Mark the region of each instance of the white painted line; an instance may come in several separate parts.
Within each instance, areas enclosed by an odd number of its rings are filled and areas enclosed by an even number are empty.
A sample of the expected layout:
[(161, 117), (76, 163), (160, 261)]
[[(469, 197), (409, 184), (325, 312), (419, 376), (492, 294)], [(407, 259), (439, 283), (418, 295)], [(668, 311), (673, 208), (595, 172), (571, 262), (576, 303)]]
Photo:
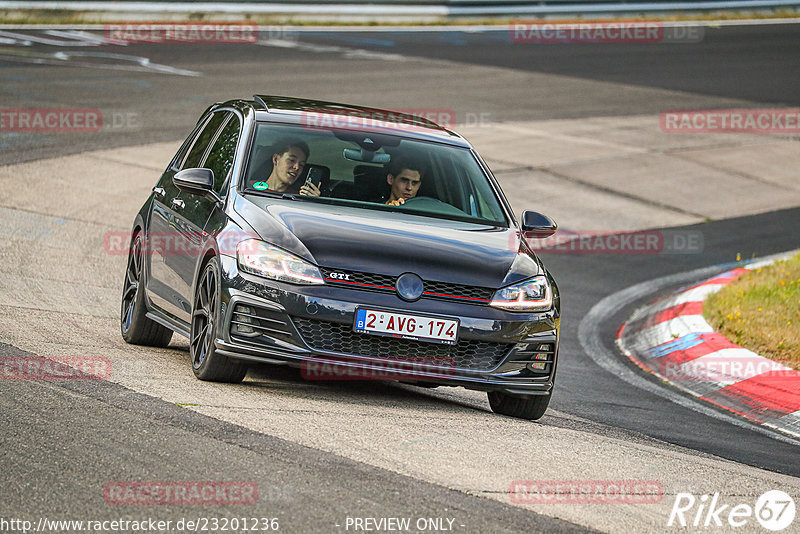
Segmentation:
[(800, 436), (800, 410), (797, 411), (786, 415), (779, 418), (775, 421), (775, 425), (781, 428), (788, 428), (794, 430)]
[[(7, 61), (32, 64), (92, 68), (100, 69), (145, 72), (155, 72), (159, 73), (186, 76), (201, 76), (200, 72), (181, 69), (151, 62), (149, 58), (138, 56), (97, 52), (83, 52), (62, 50), (54, 53), (42, 54), (37, 56), (27, 55), (16, 55), (12, 53), (0, 53), (0, 58)], [(86, 57), (113, 60), (121, 63), (104, 63), (92, 61), (74, 61), (72, 57)]]
[(22, 42), (45, 44), (50, 46), (71, 47), (98, 46), (96, 40), (89, 40), (77, 38), (73, 36), (66, 39), (53, 39), (28, 33), (24, 34), (0, 30), (0, 37), (10, 38)]
[(45, 32), (46, 34), (58, 37), (63, 37), (71, 39), (82, 40), (99, 46), (100, 45), (110, 44), (122, 46), (127, 46), (129, 42), (122, 40), (108, 39), (95, 33), (90, 33), (85, 31), (71, 30), (60, 30), (52, 29)]
[(675, 381), (666, 376), (660, 374), (658, 375), (674, 385), (680, 384), (682, 389), (686, 391), (690, 391), (692, 395), (699, 397), (705, 397), (723, 388), (732, 384), (734, 382), (722, 381), (704, 380), (700, 379), (692, 381), (689, 380)]

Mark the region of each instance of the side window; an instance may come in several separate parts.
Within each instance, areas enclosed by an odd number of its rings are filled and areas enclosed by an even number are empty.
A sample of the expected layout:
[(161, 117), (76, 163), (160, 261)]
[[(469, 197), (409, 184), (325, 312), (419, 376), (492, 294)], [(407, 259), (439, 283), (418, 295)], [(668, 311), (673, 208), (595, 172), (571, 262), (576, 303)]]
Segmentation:
[(222, 190), (234, 162), (236, 152), (236, 148), (240, 132), (240, 125), (239, 118), (234, 114), (226, 124), (214, 142), (205, 162), (203, 167), (210, 169), (214, 172), (215, 181), (214, 184), (214, 189), (217, 193), (222, 194)]
[(231, 112), (216, 112), (213, 116), (207, 123), (196, 139), (193, 145), (189, 151), (181, 167), (182, 169), (199, 167), (208, 144), (211, 142), (220, 126)]
[(175, 171), (179, 171), (188, 151), (191, 147), (200, 127), (198, 125), (186, 139), (178, 151), (173, 158), (170, 164), (169, 168)]

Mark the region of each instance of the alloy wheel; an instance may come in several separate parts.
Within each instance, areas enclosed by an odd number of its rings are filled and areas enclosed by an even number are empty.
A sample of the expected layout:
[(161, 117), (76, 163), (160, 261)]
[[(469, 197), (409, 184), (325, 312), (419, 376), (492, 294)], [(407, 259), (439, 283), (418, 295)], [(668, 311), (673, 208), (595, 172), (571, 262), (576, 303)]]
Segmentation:
[(141, 234), (138, 234), (135, 239), (129, 255), (126, 272), (125, 287), (123, 294), (121, 310), (121, 320), (124, 332), (127, 332), (130, 328), (136, 309), (136, 305), (142, 272), (143, 256), (142, 252), (143, 242)]
[(215, 321), (217, 309), (218, 293), (218, 282), (216, 273), (212, 266), (208, 265), (205, 269), (196, 291), (192, 321), (190, 348), (191, 348), (193, 366), (197, 368), (203, 363), (213, 344), (215, 335)]

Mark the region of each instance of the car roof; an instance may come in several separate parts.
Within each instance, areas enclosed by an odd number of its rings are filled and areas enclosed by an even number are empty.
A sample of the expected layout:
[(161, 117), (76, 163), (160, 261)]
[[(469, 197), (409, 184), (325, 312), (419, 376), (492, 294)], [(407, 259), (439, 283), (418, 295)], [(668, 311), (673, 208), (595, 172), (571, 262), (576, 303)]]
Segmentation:
[[(442, 142), (453, 145), (470, 148), (470, 144), (458, 134), (422, 116), (398, 111), (317, 100), (273, 95), (254, 95), (253, 101), (247, 101), (255, 110), (259, 121), (275, 121), (292, 124), (308, 125), (310, 120), (319, 126), (336, 128), (339, 124), (347, 124), (347, 128), (362, 129), (366, 131), (379, 130), (384, 133), (400, 135), (409, 138)], [(451, 116), (452, 111), (446, 113)]]

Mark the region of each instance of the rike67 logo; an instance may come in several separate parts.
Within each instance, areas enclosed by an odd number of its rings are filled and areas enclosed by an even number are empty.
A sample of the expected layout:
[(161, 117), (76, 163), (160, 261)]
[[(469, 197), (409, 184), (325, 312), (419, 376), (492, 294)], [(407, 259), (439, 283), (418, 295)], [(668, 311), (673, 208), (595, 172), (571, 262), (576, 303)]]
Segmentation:
[[(753, 507), (747, 503), (733, 503), (721, 501), (719, 493), (697, 496), (690, 493), (677, 493), (667, 524), (670, 527), (691, 527), (706, 529), (717, 527), (738, 528), (753, 524), (754, 519), (765, 529), (772, 531), (782, 531), (793, 523), (796, 513), (796, 506), (792, 497), (781, 490), (770, 490), (758, 497)], [(752, 531), (752, 527), (745, 530)]]

